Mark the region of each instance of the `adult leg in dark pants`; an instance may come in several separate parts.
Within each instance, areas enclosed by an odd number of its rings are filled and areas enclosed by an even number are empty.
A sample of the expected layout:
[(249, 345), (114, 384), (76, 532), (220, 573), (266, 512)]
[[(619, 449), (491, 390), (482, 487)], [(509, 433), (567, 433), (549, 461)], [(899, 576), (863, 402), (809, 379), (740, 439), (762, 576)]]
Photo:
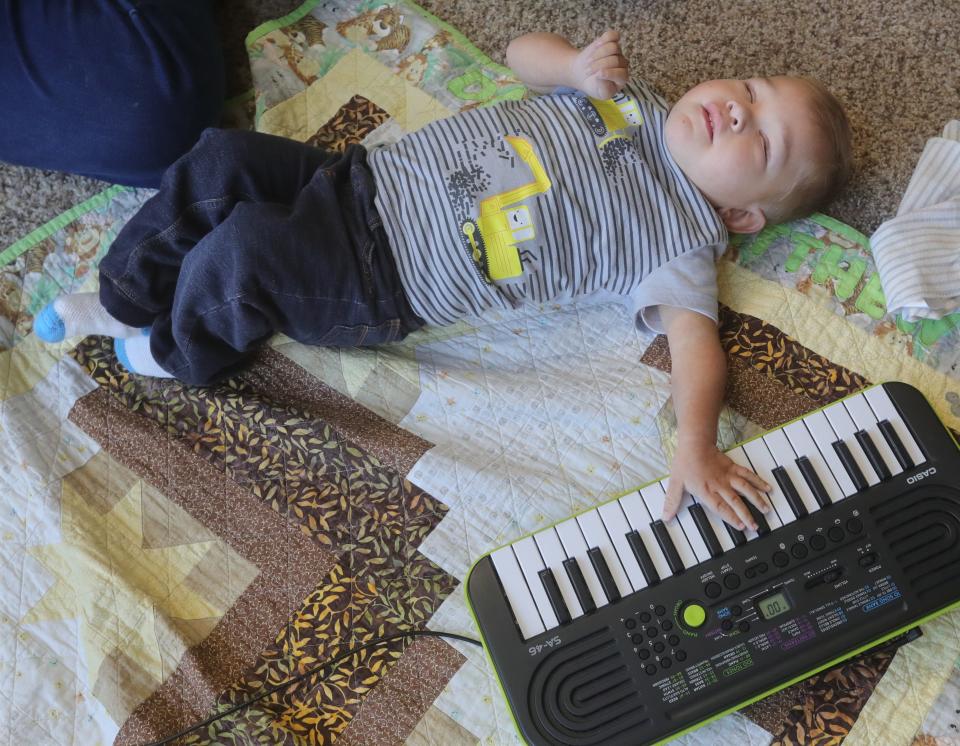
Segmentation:
[(211, 0), (79, 0), (69, 3), (58, 0), (0, 0), (0, 99), (10, 103), (0, 121), (0, 160), (20, 165), (77, 173), (121, 184), (156, 187), (165, 169), (192, 146), (203, 129), (219, 122), (225, 87), (222, 54)]

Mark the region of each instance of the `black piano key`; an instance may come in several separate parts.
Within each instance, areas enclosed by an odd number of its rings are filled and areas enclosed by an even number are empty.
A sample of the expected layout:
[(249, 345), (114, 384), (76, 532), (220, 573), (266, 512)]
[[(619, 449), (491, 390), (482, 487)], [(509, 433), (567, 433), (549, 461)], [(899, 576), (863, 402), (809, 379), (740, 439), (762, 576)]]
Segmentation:
[(892, 476), (881, 455), (869, 434), (863, 430), (858, 430), (855, 434), (856, 439), (860, 444), (873, 468), (883, 482)]
[(558, 584), (551, 569), (546, 567), (538, 573), (542, 584), (555, 615), (560, 625), (568, 624), (571, 620), (571, 616), (562, 595)]
[(569, 558), (563, 561), (563, 566), (569, 578), (582, 609), (586, 614), (595, 611), (597, 607), (581, 570), (575, 558)]
[(746, 537), (744, 533), (738, 529), (725, 522), (725, 526), (728, 533), (735, 546), (742, 546), (747, 543)]
[(864, 491), (868, 486), (868, 484), (848, 447), (842, 440), (837, 440), (832, 445), (837, 455), (858, 491)]
[(903, 469), (906, 470), (913, 468), (915, 465), (899, 436), (893, 426), (887, 419), (878, 421), (878, 426), (892, 451)]
[(807, 456), (802, 456), (795, 460), (806, 482), (810, 488), (818, 504), (822, 508), (829, 506), (832, 502), (830, 497), (812, 463)]
[(647, 583), (649, 587), (660, 582), (659, 574), (645, 546), (641, 536), (635, 529), (625, 535)]
[(670, 535), (668, 530), (663, 521), (659, 519), (650, 524), (661, 550), (667, 561), (672, 573), (676, 574), (680, 573), (684, 570), (684, 566)]
[(620, 594), (614, 579), (599, 547), (593, 547), (588, 550), (588, 556), (600, 582), (602, 588), (610, 604), (620, 599)]
[(690, 506), (689, 511), (700, 534), (712, 558), (720, 556), (723, 552), (722, 548), (716, 535), (703, 508), (700, 504), (694, 504)]
[(808, 514), (805, 506), (793, 483), (788, 474), (782, 466), (778, 466), (771, 470), (777, 482), (786, 498), (791, 509), (797, 518), (803, 518)]
[(758, 536), (764, 536), (770, 532), (770, 527), (765, 517), (761, 511), (747, 499), (743, 497), (743, 500), (757, 525), (757, 529), (756, 529)]

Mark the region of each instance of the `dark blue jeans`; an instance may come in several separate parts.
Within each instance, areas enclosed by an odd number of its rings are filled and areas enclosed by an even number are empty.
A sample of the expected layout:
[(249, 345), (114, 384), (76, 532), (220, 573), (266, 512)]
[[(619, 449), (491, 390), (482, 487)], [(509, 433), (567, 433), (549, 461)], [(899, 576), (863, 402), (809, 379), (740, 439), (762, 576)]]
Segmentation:
[(165, 169), (194, 144), (204, 128), (218, 124), (224, 97), (223, 59), (211, 0), (0, 0), (0, 101), (5, 102), (0, 122), (0, 161), (40, 168), (72, 172), (123, 184), (156, 187)]
[(363, 147), (353, 145), (343, 154), (331, 153), (284, 138), (237, 130), (206, 130), (195, 147), (165, 173), (158, 193), (124, 226), (100, 265), (100, 299), (116, 319), (133, 326), (151, 326), (151, 350), (159, 365), (186, 383), (205, 385), (234, 371), (255, 349), (278, 331), (304, 343), (328, 346), (364, 346), (396, 341), (424, 324), (407, 302), (374, 200), (375, 187)]

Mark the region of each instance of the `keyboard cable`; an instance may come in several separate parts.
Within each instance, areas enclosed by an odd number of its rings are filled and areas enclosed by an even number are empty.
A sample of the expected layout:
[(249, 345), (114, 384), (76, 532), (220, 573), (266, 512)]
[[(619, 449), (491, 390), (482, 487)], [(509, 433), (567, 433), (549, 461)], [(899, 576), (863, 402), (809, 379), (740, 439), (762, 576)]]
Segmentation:
[(331, 659), (318, 664), (304, 672), (279, 684), (273, 686), (254, 697), (238, 704), (225, 711), (194, 724), (175, 734), (166, 737), (159, 741), (151, 742), (144, 746), (163, 746), (195, 730), (202, 728), (249, 706), (300, 681), (307, 679), (335, 665), (341, 661), (363, 650), (399, 639), (418, 637), (448, 638), (480, 646), (480, 641), (457, 633), (422, 630), (413, 630), (380, 637), (358, 646), (352, 647)]

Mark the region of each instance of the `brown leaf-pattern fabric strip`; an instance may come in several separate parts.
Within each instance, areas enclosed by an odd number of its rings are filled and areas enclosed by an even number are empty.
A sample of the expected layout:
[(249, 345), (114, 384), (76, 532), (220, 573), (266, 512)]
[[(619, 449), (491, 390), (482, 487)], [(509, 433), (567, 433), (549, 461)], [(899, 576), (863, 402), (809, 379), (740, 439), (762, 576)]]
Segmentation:
[[(213, 691), (199, 670), (171, 677), (179, 688), (205, 690), (207, 695), (185, 708), (168, 685), (138, 708), (123, 730), (124, 743), (162, 735), (211, 714), (212, 696), (224, 707), (246, 700), (266, 686), (278, 683), (356, 644), (398, 631), (421, 628), (456, 585), (455, 579), (417, 552), (417, 546), (447, 511), (444, 505), (406, 480), (303, 406), (307, 398), (324, 393), (317, 387), (291, 404), (269, 385), (290, 372), (290, 361), (283, 362), (284, 371), (269, 370), (281, 357), (267, 352), (247, 374), (208, 388), (187, 387), (175, 381), (130, 376), (116, 363), (110, 339), (88, 338), (73, 353), (102, 388), (88, 396), (111, 408), (111, 417), (101, 417), (101, 430), (114, 429), (115, 437), (103, 436), (104, 448), (125, 453), (132, 469), (168, 492), (193, 496), (179, 500), (195, 518), (219, 533), (228, 522), (234, 534), (243, 534), (258, 509), (279, 518), (298, 541), (277, 537), (275, 551), (281, 559), (264, 583), (294, 604), (273, 621), (268, 637), (257, 637), (257, 654), (229, 679), (230, 684)], [(348, 726), (367, 695), (403, 656), (411, 641), (405, 640), (359, 652), (327, 675), (295, 686), (180, 742), (203, 743), (234, 740), (238, 743), (286, 742), (329, 743)], [(337, 558), (324, 573), (312, 572), (309, 587), (291, 585), (290, 575), (301, 561), (296, 542), (306, 542), (316, 554)], [(220, 494), (243, 494), (246, 502), (213, 510), (202, 503), (213, 488), (196, 483), (189, 470), (198, 468), (218, 477)], [(445, 656), (431, 687), (442, 687), (463, 662), (459, 654)], [(425, 711), (433, 698), (420, 697)], [(94, 430), (87, 417), (80, 426)], [(134, 431), (142, 434), (139, 442), (129, 436)]]

